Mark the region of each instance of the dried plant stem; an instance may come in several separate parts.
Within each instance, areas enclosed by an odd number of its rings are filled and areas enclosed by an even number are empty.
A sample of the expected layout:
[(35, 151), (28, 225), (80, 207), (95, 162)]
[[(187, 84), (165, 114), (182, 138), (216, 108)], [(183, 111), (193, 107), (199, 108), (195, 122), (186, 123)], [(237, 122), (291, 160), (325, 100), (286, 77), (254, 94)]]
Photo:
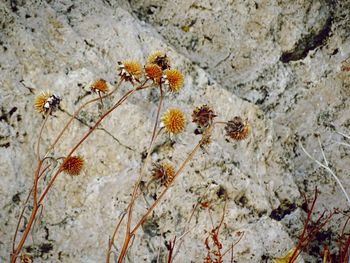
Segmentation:
[(44, 120), (42, 124), (39, 132), (37, 144), (36, 149), (37, 160), (40, 160), (41, 159), (40, 154), (40, 144), (41, 140), (44, 127), (45, 126), (49, 116), (50, 116), (51, 110), (51, 108), (44, 116)]
[(155, 139), (155, 136), (158, 125), (159, 117), (162, 105), (164, 95), (163, 94), (162, 83), (160, 83), (159, 87), (160, 93), (159, 106), (158, 104), (156, 119), (153, 131), (150, 145), (152, 145)]
[[(328, 173), (332, 175), (332, 176), (335, 180), (341, 189), (345, 196), (347, 200), (349, 207), (350, 205), (350, 199), (346, 191), (338, 177), (336, 175), (328, 165), (328, 163), (325, 157), (325, 155), (321, 144), (320, 141), (319, 142), (319, 143), (321, 147), (322, 155), (325, 161), (325, 164), (322, 163), (309, 154), (303, 146), (301, 142), (300, 141), (300, 146), (306, 155), (320, 166), (325, 169)], [(317, 139), (319, 140), (319, 138)]]
[(174, 176), (174, 178), (170, 183), (161, 193), (155, 201), (134, 227), (133, 228), (126, 236), (124, 242), (124, 243), (118, 258), (118, 263), (122, 263), (129, 245), (129, 243), (131, 239), (139, 228), (145, 221), (149, 215), (151, 213), (152, 213), (155, 208), (160, 202), (163, 198), (164, 196), (170, 188), (173, 183), (178, 175), (182, 172), (190, 160), (192, 160), (195, 154), (200, 148), (202, 144), (202, 138), (189, 154), (185, 160), (177, 171)]
[[(100, 117), (95, 123), (86, 133), (77, 144), (73, 147), (69, 153), (68, 153), (66, 158), (69, 158), (82, 144), (97, 127), (105, 118), (106, 117), (125, 101), (128, 97), (136, 91), (139, 89), (137, 88), (127, 92), (119, 101), (102, 115)], [(59, 174), (62, 172), (62, 164), (57, 171), (51, 179), (47, 186), (41, 195), (39, 201), (40, 204), (44, 198)]]
[[(37, 215), (38, 210), (51, 187), (58, 176), (62, 171), (62, 163), (59, 167), (43, 191), (40, 196), (37, 202), (37, 185), (43, 161), (40, 158), (38, 161), (37, 168), (34, 175), (33, 192), (33, 208), (29, 219), (21, 239), (17, 246), (11, 254), (10, 262), (15, 263), (18, 256), (25, 242), (34, 222)], [(137, 87), (129, 91), (108, 110), (103, 114), (82, 138), (71, 150), (68, 154), (66, 158), (69, 158), (82, 144), (96, 128), (102, 121), (106, 117), (118, 107), (131, 95), (135, 92), (139, 90), (144, 89), (146, 82)], [(61, 137), (66, 128), (70, 125), (71, 120), (61, 132), (58, 137)], [(56, 140), (54, 144), (55, 145), (58, 140)], [(16, 238), (14, 236), (14, 241)], [(100, 98), (95, 99), (99, 100)], [(92, 101), (88, 102), (91, 103)]]
[(305, 194), (304, 196), (305, 202), (307, 206), (307, 217), (304, 224), (303, 230), (299, 238), (297, 245), (294, 250), (294, 251), (289, 260), (288, 263), (293, 263), (298, 257), (302, 251), (307, 245), (307, 244), (315, 238), (317, 233), (327, 224), (334, 214), (334, 212), (329, 213), (325, 218), (325, 212), (322, 213), (318, 218), (315, 223), (311, 226), (308, 224), (311, 222), (311, 218), (318, 196), (318, 191), (316, 187), (314, 198), (310, 208), (309, 206)]
[(118, 222), (113, 233), (111, 238), (109, 239), (107, 251), (107, 257), (106, 262), (108, 263), (110, 262), (110, 258), (111, 250), (119, 228), (126, 214), (127, 213), (123, 213), (123, 214), (121, 218)]
[(103, 96), (99, 93), (99, 98), (96, 98), (86, 102), (77, 109), (72, 115), (66, 124), (58, 135), (55, 140), (52, 144), (48, 149), (45, 155), (45, 158), (55, 146), (64, 133), (68, 128), (69, 126), (79, 113), (80, 111), (88, 105), (92, 103), (100, 100), (102, 103), (102, 99), (104, 99), (112, 95), (120, 86), (122, 82), (122, 80), (120, 80), (117, 84), (115, 88), (109, 93)]
[[(162, 86), (160, 83), (159, 87), (160, 91), (160, 97), (159, 104), (157, 108), (157, 111), (156, 118), (152, 134), (150, 145), (147, 150), (147, 155), (145, 159), (145, 161), (142, 167), (133, 189), (131, 200), (127, 209), (127, 215), (128, 213), (126, 229), (125, 238), (126, 240), (128, 236), (131, 239), (130, 232), (132, 216), (133, 206), (138, 196), (137, 194), (139, 187), (141, 181), (144, 173), (144, 171), (149, 161), (151, 152), (155, 141), (162, 129), (157, 130), (160, 112), (161, 110), (163, 99), (163, 93)], [(107, 256), (106, 261), (107, 263), (110, 261), (110, 257), (112, 245), (115, 239), (115, 236), (121, 224), (122, 218), (118, 223), (115, 229), (107, 249)]]

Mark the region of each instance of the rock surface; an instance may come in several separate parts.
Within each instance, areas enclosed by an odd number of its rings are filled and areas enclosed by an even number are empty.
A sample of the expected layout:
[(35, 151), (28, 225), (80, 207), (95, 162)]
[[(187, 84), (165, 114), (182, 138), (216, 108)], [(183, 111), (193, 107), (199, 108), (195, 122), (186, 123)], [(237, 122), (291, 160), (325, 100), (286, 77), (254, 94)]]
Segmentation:
[[(62, 96), (61, 110), (50, 117), (44, 129), (41, 152), (48, 146), (77, 107), (93, 95), (87, 95), (91, 81), (100, 78), (106, 79), (111, 89), (118, 80), (116, 67), (118, 60), (135, 59), (144, 64), (148, 55), (155, 50), (165, 51), (171, 59), (172, 66), (181, 70), (185, 77), (185, 85), (179, 94), (165, 96), (163, 111), (170, 107), (179, 107), (186, 113), (188, 124), (184, 133), (173, 138), (161, 133), (152, 155), (152, 161), (169, 161), (178, 168), (199, 139), (194, 133), (195, 125), (190, 122), (192, 109), (202, 104), (210, 104), (214, 109), (218, 120), (228, 120), (236, 116), (248, 118), (252, 130), (246, 140), (237, 143), (227, 139), (223, 127), (219, 126), (214, 130), (211, 144), (200, 150), (178, 178), (163, 201), (139, 231), (129, 252), (129, 262), (165, 262), (167, 254), (165, 243), (181, 236), (194, 206), (203, 195), (212, 206), (211, 212), (204, 208), (197, 209), (174, 262), (202, 262), (206, 254), (204, 242), (210, 231), (219, 223), (224, 210), (224, 224), (220, 236), (224, 252), (238, 239), (237, 232), (245, 232), (233, 251), (235, 262), (268, 262), (283, 255), (295, 245), (304, 221), (301, 192), (312, 195), (316, 185), (320, 192), (317, 210), (348, 209), (349, 205), (338, 185), (328, 173), (305, 155), (299, 142), (318, 160), (322, 160), (318, 137), (331, 167), (346, 189), (350, 189), (349, 170), (349, 147), (335, 142), (347, 142), (338, 132), (350, 134), (349, 104), (350, 86), (350, 72), (341, 71), (342, 62), (350, 56), (350, 1), (206, 1), (164, 1), (154, 0), (136, 1), (9, 1), (0, 3), (0, 108), (0, 196), (0, 260), (8, 260), (18, 216), (32, 184), (36, 161), (36, 145), (43, 118), (34, 110), (33, 101), (37, 91), (50, 89)], [(118, 219), (128, 204), (132, 187), (140, 171), (152, 133), (159, 95), (155, 90), (144, 90), (136, 93), (106, 119), (77, 151), (86, 161), (82, 176), (72, 177), (62, 174), (55, 183), (23, 251), (33, 257), (35, 262), (104, 262), (108, 240)], [(106, 109), (132, 87), (124, 83), (112, 98), (107, 99), (103, 106), (95, 104), (83, 110), (53, 152), (55, 158), (64, 156)], [(335, 217), (326, 229), (329, 237), (302, 254), (306, 262), (314, 262), (317, 257), (317, 248), (337, 237), (344, 221), (343, 217)], [(135, 217), (144, 213), (153, 196), (145, 194), (135, 206)], [(120, 249), (122, 242), (121, 234), (114, 244)], [(150, 167), (144, 180), (149, 181)], [(153, 183), (150, 192), (157, 191)], [(226, 206), (223, 196), (228, 195)]]

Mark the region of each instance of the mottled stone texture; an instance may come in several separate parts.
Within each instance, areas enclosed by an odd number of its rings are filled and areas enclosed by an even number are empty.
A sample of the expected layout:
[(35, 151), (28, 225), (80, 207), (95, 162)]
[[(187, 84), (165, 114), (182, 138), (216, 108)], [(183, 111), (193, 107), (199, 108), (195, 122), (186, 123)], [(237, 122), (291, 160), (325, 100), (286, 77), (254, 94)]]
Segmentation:
[[(185, 86), (178, 95), (166, 95), (163, 111), (169, 107), (179, 107), (186, 113), (188, 124), (183, 134), (173, 137), (163, 134), (158, 138), (152, 156), (152, 161), (168, 161), (178, 168), (200, 137), (194, 135), (195, 125), (190, 123), (193, 108), (202, 104), (211, 104), (221, 122), (239, 115), (250, 122), (251, 132), (247, 140), (235, 143), (227, 139), (222, 124), (213, 130), (212, 143), (198, 152), (173, 185), (164, 200), (142, 227), (129, 251), (128, 262), (166, 262), (167, 251), (165, 243), (182, 234), (193, 207), (201, 196), (205, 195), (212, 206), (211, 214), (204, 208), (198, 209), (188, 227), (191, 231), (183, 239), (183, 243), (175, 257), (175, 262), (202, 262), (206, 254), (204, 241), (213, 226), (219, 223), (224, 206), (224, 192), (228, 196), (223, 227), (220, 236), (224, 251), (237, 240), (236, 232), (245, 232), (242, 240), (234, 247), (233, 254), (236, 262), (268, 262), (285, 254), (296, 242), (305, 218), (300, 192), (312, 196), (315, 186), (321, 191), (316, 211), (335, 208), (348, 209), (349, 205), (339, 187), (330, 175), (306, 156), (301, 149), (299, 142), (317, 159), (323, 161), (317, 134), (323, 146), (326, 158), (346, 189), (350, 189), (349, 170), (349, 146), (337, 144), (348, 142), (337, 131), (350, 135), (350, 72), (341, 71), (342, 61), (350, 57), (350, 1), (306, 1), (191, 1), (185, 0), (163, 1), (158, 0), (128, 1), (5, 1), (0, 3), (0, 230), (0, 260), (8, 261), (16, 221), (31, 187), (36, 160), (35, 149), (42, 118), (33, 108), (33, 100), (36, 92), (49, 89), (63, 96), (61, 109), (52, 116), (44, 129), (42, 151), (50, 144), (72, 112), (92, 95), (86, 95), (90, 82), (98, 78), (104, 78), (112, 89), (118, 79), (116, 70), (117, 60), (136, 59), (144, 63), (149, 53), (155, 50), (166, 51), (174, 66), (185, 74)], [(144, 90), (136, 94), (104, 121), (78, 152), (87, 161), (83, 173), (79, 177), (60, 176), (48, 196), (33, 231), (23, 250), (34, 257), (35, 262), (104, 262), (108, 239), (119, 217), (128, 204), (133, 183), (141, 169), (150, 140), (159, 98), (157, 90)], [(132, 86), (125, 84), (101, 106), (93, 105), (83, 110), (53, 153), (54, 158), (63, 157), (105, 110)], [(330, 244), (335, 253), (334, 242), (345, 218), (335, 217), (316, 242), (301, 257), (299, 262), (316, 262), (323, 244)], [(142, 214), (153, 200), (152, 195), (146, 195), (135, 206), (136, 217)], [(115, 244), (120, 249), (122, 238), (120, 234)], [(144, 180), (149, 181), (150, 166)], [(230, 262), (230, 255), (226, 255), (225, 262)], [(151, 184), (150, 193), (156, 191)]]

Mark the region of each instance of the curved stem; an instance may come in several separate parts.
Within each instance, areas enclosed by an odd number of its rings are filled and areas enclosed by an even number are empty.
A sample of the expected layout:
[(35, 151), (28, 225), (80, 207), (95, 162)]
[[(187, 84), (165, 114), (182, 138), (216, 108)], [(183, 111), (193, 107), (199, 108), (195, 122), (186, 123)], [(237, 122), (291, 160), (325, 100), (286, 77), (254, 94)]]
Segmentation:
[[(15, 263), (18, 256), (24, 244), (31, 229), (37, 214), (39, 208), (43, 200), (52, 186), (57, 177), (62, 171), (62, 163), (56, 172), (47, 185), (45, 189), (40, 196), (39, 201), (36, 201), (36, 194), (37, 180), (38, 180), (42, 164), (42, 160), (39, 160), (38, 163), (34, 178), (33, 197), (35, 196), (33, 204), (33, 208), (29, 220), (22, 237), (19, 243), (16, 248), (11, 255), (10, 263)], [(68, 154), (66, 158), (69, 158), (82, 144), (101, 122), (107, 116), (119, 106), (132, 94), (137, 91), (145, 88), (146, 81), (138, 87), (129, 91), (112, 107), (99, 118), (94, 125), (72, 149)], [(66, 128), (65, 127), (58, 137), (62, 136), (63, 133)], [(58, 140), (56, 140), (54, 144), (56, 144)], [(98, 101), (101, 98), (97, 98)], [(68, 127), (69, 123), (66, 126)]]
[(44, 127), (48, 119), (48, 117), (51, 113), (51, 109), (49, 109), (49, 111), (45, 114), (43, 123), (42, 123), (39, 133), (36, 149), (37, 160), (38, 160), (42, 159), (40, 157), (40, 144), (41, 140)]
[(94, 102), (101, 100), (106, 98), (110, 96), (118, 89), (122, 82), (122, 80), (120, 80), (117, 84), (115, 88), (109, 93), (104, 96), (100, 96), (102, 95), (99, 93), (99, 97), (86, 102), (79, 107), (72, 115), (66, 124), (58, 135), (55, 140), (52, 144), (48, 149), (45, 155), (45, 158), (49, 153), (55, 146), (74, 119), (78, 115), (80, 111), (88, 105)]
[(160, 91), (160, 95), (159, 104), (157, 110), (156, 120), (155, 123), (152, 135), (151, 141), (151, 145), (152, 145), (155, 139), (156, 132), (158, 125), (159, 117), (162, 105), (164, 95), (163, 94), (162, 83), (160, 83), (159, 87)]
[[(101, 116), (100, 117), (96, 122), (85, 134), (82, 138), (71, 150), (67, 155), (66, 158), (69, 158), (82, 144), (96, 128), (102, 121), (107, 116), (125, 101), (130, 95), (134, 93), (137, 89), (133, 89), (133, 90), (128, 91), (119, 101)], [(43, 193), (41, 195), (39, 201), (40, 204), (44, 198), (59, 174), (62, 172), (62, 164), (61, 164), (57, 171), (51, 179)]]

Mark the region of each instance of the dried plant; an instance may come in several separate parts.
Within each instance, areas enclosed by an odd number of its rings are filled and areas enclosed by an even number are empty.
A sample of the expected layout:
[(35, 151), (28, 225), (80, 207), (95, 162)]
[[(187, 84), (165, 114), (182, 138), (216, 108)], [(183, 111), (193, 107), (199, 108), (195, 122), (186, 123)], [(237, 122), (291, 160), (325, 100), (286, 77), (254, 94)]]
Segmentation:
[[(77, 151), (97, 128), (104, 119), (111, 114), (135, 93), (150, 88), (158, 88), (160, 97), (152, 133), (147, 151), (147, 155), (139, 175), (131, 191), (131, 198), (126, 209), (125, 215), (118, 220), (114, 231), (109, 240), (105, 262), (109, 262), (116, 236), (125, 218), (125, 231), (120, 251), (117, 255), (117, 261), (122, 262), (138, 230), (155, 208), (164, 198), (167, 192), (200, 148), (210, 143), (212, 131), (218, 124), (232, 125), (228, 122), (215, 122), (213, 118), (217, 116), (213, 110), (206, 105), (196, 108), (192, 116), (197, 116), (194, 121), (201, 127), (200, 137), (183, 162), (175, 169), (168, 163), (155, 164), (150, 180), (158, 181), (162, 188), (156, 199), (142, 216), (136, 219), (136, 223), (132, 226), (132, 219), (135, 213), (134, 209), (135, 203), (141, 195), (140, 186), (142, 180), (150, 163), (150, 154), (158, 137), (163, 133), (178, 137), (185, 130), (186, 120), (185, 114), (179, 109), (171, 108), (164, 112), (161, 118), (164, 95), (163, 85), (167, 87), (169, 93), (179, 92), (184, 84), (184, 77), (179, 70), (171, 68), (170, 60), (166, 54), (158, 51), (150, 55), (144, 68), (138, 61), (126, 60), (119, 62), (117, 68), (119, 79), (113, 90), (109, 92), (108, 82), (101, 78), (92, 81), (90, 87), (92, 94), (97, 93), (98, 97), (83, 103), (69, 118), (64, 126), (52, 140), (51, 144), (43, 150), (42, 136), (46, 125), (52, 116), (52, 113), (60, 108), (61, 97), (51, 92), (42, 92), (35, 98), (34, 105), (36, 111), (43, 115), (44, 119), (39, 130), (35, 153), (37, 157), (36, 167), (33, 176), (33, 183), (30, 188), (29, 195), (19, 216), (17, 226), (14, 232), (10, 262), (14, 263), (21, 254), (24, 245), (44, 204), (45, 200), (58, 177), (63, 173), (73, 176), (79, 175), (82, 171), (83, 167), (88, 165), (89, 156), (82, 157), (76, 154)], [(102, 113), (88, 130), (84, 130), (74, 145), (64, 156), (57, 157), (53, 154), (55, 149), (59, 147), (64, 133), (71, 127), (81, 111), (90, 104), (99, 102), (102, 104), (107, 98), (112, 101), (111, 106)], [(132, 85), (127, 92), (118, 99), (114, 98), (114, 93), (122, 85)], [(25, 211), (29, 212), (29, 219), (24, 220)], [(19, 230), (21, 225), (24, 225), (24, 231), (20, 234)], [(248, 131), (246, 131), (244, 138), (247, 138)], [(22, 258), (27, 256), (22, 253)]]

